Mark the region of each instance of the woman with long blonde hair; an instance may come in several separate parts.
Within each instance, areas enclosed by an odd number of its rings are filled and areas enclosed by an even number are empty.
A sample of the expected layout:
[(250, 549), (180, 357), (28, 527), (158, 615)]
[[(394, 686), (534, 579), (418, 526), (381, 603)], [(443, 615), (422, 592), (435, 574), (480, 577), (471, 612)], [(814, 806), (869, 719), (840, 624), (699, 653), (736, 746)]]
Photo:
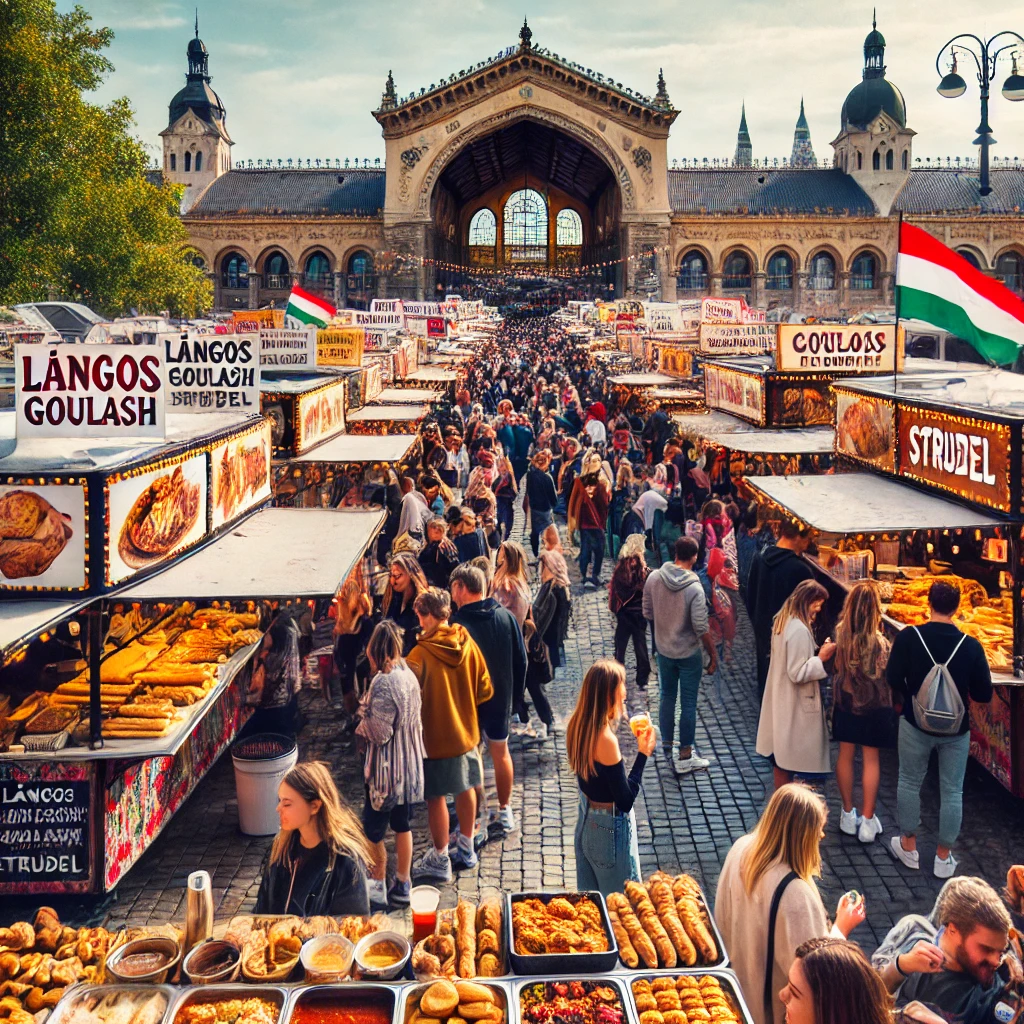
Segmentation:
[(416, 642), (419, 626), (413, 607), (416, 597), (430, 586), (415, 554), (401, 551), (390, 559), (388, 583), (382, 603), (383, 617), (396, 623), (403, 632), (403, 657), (409, 653)]
[[(856, 835), (862, 843), (871, 843), (882, 832), (883, 826), (875, 811), (880, 778), (879, 749), (895, 747), (898, 719), (892, 705), (892, 692), (885, 677), (890, 644), (882, 632), (882, 612), (877, 586), (872, 580), (861, 580), (850, 588), (836, 632), (835, 676), (834, 681), (835, 702), (832, 726), (833, 739), (840, 743), (835, 772), (842, 803), (839, 829), (847, 834)], [(857, 745), (862, 749), (863, 775), (863, 799), (860, 816), (854, 806), (854, 759)]]
[(832, 657), (836, 645), (828, 639), (818, 648), (812, 630), (814, 622), (828, 598), (828, 591), (814, 580), (804, 580), (798, 584), (773, 620), (768, 678), (761, 708), (756, 744), (757, 753), (772, 760), (776, 789), (793, 780), (794, 773), (827, 774), (830, 770), (828, 731), (819, 683), (828, 673), (823, 664)]
[(323, 762), (297, 763), (279, 784), (277, 811), (281, 826), (273, 842), (261, 882), (256, 904), (256, 913), (307, 917), (325, 915), (365, 915), (369, 913), (366, 871), (374, 856), (357, 815), (342, 802), (328, 765)]
[(835, 926), (830, 924), (815, 881), (821, 874), (820, 844), (828, 815), (824, 799), (804, 785), (788, 783), (775, 791), (753, 831), (737, 840), (725, 858), (716, 894), (715, 918), (730, 956), (730, 966), (738, 975), (756, 1024), (784, 1024), (786, 1011), (778, 995), (786, 982), (797, 947), (808, 939), (829, 936), (845, 939), (865, 917), (863, 898), (845, 895), (838, 903)]
[(522, 629), (530, 610), (532, 600), (528, 574), (528, 564), (525, 549), (517, 542), (505, 540), (498, 549), (490, 596), (513, 614)]
[(624, 667), (615, 661), (604, 659), (596, 662), (586, 673), (576, 705), (567, 725), (566, 742), (568, 762), (577, 777), (580, 793), (578, 815), (574, 839), (578, 890), (600, 890), (605, 895), (622, 890), (625, 880), (640, 880), (637, 834), (633, 805), (640, 788), (643, 769), (655, 746), (655, 734), (652, 726), (640, 731), (637, 739), (638, 753), (629, 774), (625, 770), (616, 732), (625, 716), (626, 684)]

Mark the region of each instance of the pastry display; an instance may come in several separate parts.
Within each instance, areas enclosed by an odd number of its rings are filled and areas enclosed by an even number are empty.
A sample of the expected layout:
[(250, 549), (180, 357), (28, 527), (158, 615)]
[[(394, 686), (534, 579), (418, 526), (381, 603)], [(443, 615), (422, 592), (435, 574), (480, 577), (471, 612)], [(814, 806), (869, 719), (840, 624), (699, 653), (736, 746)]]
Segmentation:
[(488, 897), (481, 901), (476, 913), (475, 929), (476, 933), (476, 974), (481, 977), (495, 977), (504, 973), (503, 957), (501, 946), (501, 937), (503, 933), (503, 909), (501, 901), (496, 897)]
[(610, 946), (598, 904), (587, 895), (573, 893), (555, 897), (546, 902), (535, 897), (512, 902), (512, 921), (515, 952), (521, 955), (535, 955), (553, 953), (596, 953), (607, 952)]
[(454, 909), (439, 911), (436, 932), (428, 936), (416, 944), (411, 954), (411, 965), (417, 978), (424, 981), (433, 978), (448, 978), (498, 977), (505, 973), (504, 956), (502, 945), (504, 918), (503, 905), (499, 897), (487, 897), (476, 906), (462, 899)]
[(125, 564), (133, 568), (142, 568), (170, 554), (196, 524), (201, 506), (199, 485), (185, 479), (180, 465), (172, 473), (158, 477), (150, 483), (135, 501), (122, 526), (118, 543), (118, 553)]
[(237, 444), (227, 444), (219, 461), (214, 463), (212, 484), (215, 505), (220, 511), (225, 521), (230, 520), (249, 496), (258, 494), (268, 483), (269, 454), (265, 440), (261, 437), (249, 446), (240, 440)]
[(38, 577), (46, 571), (65, 548), (73, 532), (69, 517), (64, 515), (39, 494), (33, 491), (17, 489), (8, 491), (0, 497), (0, 574), (9, 579), (20, 579)]
[(540, 982), (524, 987), (520, 993), (520, 1006), (522, 1019), (529, 1024), (542, 1024), (564, 1022), (575, 1024), (625, 1024), (626, 1017), (618, 988), (614, 984), (585, 981), (557, 981), (553, 982)]
[(174, 1024), (277, 1024), (281, 1009), (274, 1003), (266, 999), (251, 997), (242, 999), (213, 999), (206, 1001), (191, 1002), (179, 1009), (174, 1018)]
[(832, 410), (827, 398), (814, 388), (787, 387), (782, 390), (782, 410), (779, 419), (783, 424), (819, 425), (832, 423)]
[(624, 892), (611, 894), (606, 901), (618, 942), (620, 959), (626, 967), (689, 967), (697, 964), (712, 965), (721, 959), (702, 892), (694, 879), (686, 874), (674, 876), (655, 871), (645, 885), (632, 881), (625, 883)]
[(699, 1022), (713, 1022), (717, 1024), (739, 1024), (743, 1019), (742, 1013), (716, 977), (708, 975), (687, 975), (678, 977), (638, 978), (631, 983), (631, 991), (640, 1024), (695, 1024)]
[(160, 1024), (169, 1004), (166, 995), (159, 991), (151, 993), (135, 990), (122, 991), (107, 989), (96, 992), (87, 990), (62, 1019), (62, 1024)]
[(870, 461), (889, 455), (894, 449), (893, 432), (893, 408), (885, 403), (865, 398), (859, 398), (844, 407), (845, 397), (838, 410), (838, 420), (836, 428), (836, 449)]
[(411, 1012), (407, 1015), (406, 1024), (430, 1024), (454, 1019), (468, 1022), (491, 1022), (499, 1024), (505, 1020), (505, 1001), (500, 991), (488, 985), (462, 980), (453, 982), (441, 979), (427, 987), (417, 999), (410, 999)]

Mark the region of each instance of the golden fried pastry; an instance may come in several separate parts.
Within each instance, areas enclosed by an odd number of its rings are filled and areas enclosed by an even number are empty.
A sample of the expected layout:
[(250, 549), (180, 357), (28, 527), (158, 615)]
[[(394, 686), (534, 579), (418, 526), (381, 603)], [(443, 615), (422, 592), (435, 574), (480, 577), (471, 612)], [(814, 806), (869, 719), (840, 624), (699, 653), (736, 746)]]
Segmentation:
[(460, 1002), (458, 991), (454, 984), (446, 980), (439, 980), (430, 986), (423, 994), (420, 1000), (420, 1010), (426, 1015), (441, 1018), (445, 1018), (454, 1013)]
[(499, 977), (503, 972), (501, 963), (497, 955), (490, 953), (485, 953), (480, 956), (478, 963), (478, 975), (482, 977)]

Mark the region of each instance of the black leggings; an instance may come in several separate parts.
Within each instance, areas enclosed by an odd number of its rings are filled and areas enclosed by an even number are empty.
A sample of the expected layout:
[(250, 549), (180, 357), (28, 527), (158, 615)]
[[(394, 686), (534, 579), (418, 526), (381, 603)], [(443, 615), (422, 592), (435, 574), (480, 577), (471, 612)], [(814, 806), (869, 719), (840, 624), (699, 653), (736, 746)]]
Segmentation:
[(651, 674), (651, 664), (647, 641), (647, 622), (641, 615), (617, 613), (616, 618), (616, 627), (614, 637), (614, 659), (624, 666), (626, 649), (630, 640), (632, 640), (637, 665), (636, 678), (637, 685), (642, 688), (646, 686)]
[[(534, 672), (528, 667), (525, 685), (541, 722), (551, 728), (554, 724), (554, 718), (551, 706), (546, 695), (545, 685), (541, 683)], [(525, 724), (529, 718), (529, 706), (524, 696), (516, 710), (517, 714), (521, 722)]]

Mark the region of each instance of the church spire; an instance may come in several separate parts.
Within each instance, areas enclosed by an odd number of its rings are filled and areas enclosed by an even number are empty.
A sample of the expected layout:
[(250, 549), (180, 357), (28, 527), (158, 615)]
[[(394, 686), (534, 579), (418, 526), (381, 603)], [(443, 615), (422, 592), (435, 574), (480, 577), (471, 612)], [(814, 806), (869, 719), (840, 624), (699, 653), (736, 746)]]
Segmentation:
[(877, 30), (877, 23), (874, 9), (873, 8), (872, 30), (865, 39), (864, 48), (864, 62), (863, 79), (883, 78), (885, 74), (884, 53), (886, 44), (883, 34)]
[(793, 146), (790, 161), (790, 165), (794, 167), (815, 167), (817, 162), (811, 141), (809, 128), (805, 114), (803, 96), (800, 105), (800, 112), (795, 126)]
[(532, 47), (532, 38), (533, 34), (528, 25), (526, 16), (525, 15), (523, 25), (520, 31), (519, 36), (521, 42), (520, 49), (523, 51), (529, 51)]
[(187, 48), (188, 68), (187, 81), (210, 81), (208, 66), (208, 52), (198, 33), (198, 10), (196, 7), (195, 20), (195, 34), (193, 39), (189, 41)]
[(735, 166), (748, 167), (752, 165), (752, 146), (745, 115), (745, 100), (741, 108), (741, 119), (737, 139), (734, 161)]
[(659, 72), (657, 82), (657, 91), (655, 99), (657, 104), (666, 107), (671, 107), (671, 102), (667, 90), (666, 84), (663, 73), (663, 68), (659, 68)]

